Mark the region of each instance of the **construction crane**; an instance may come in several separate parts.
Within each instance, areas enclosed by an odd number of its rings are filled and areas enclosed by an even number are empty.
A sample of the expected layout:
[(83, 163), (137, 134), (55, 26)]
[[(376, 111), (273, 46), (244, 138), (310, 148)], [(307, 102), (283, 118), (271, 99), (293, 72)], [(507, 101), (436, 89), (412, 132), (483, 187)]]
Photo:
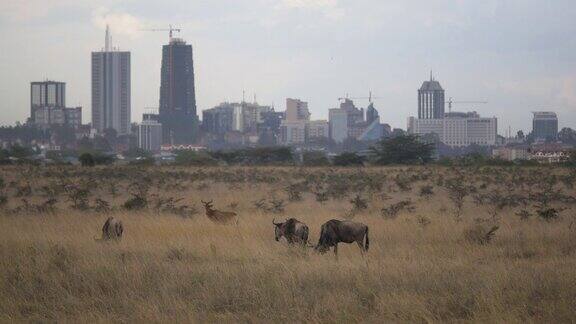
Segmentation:
[(181, 29), (177, 28), (173, 28), (172, 25), (169, 25), (169, 28), (159, 29), (144, 29), (144, 31), (164, 32), (167, 31), (169, 32), (169, 37), (171, 41), (173, 37), (173, 32), (181, 32)]
[(486, 104), (489, 102), (485, 101), (454, 101), (452, 97), (451, 98), (450, 96), (449, 101), (445, 102), (448, 103), (449, 112), (451, 112), (453, 103), (454, 104)]
[(348, 99), (356, 100), (357, 99), (368, 99), (369, 101), (369, 103), (373, 103), (373, 99), (385, 99), (382, 97), (376, 97), (372, 96), (372, 92), (370, 91), (368, 97), (347, 97), (349, 96), (338, 98), (339, 101), (342, 101)]

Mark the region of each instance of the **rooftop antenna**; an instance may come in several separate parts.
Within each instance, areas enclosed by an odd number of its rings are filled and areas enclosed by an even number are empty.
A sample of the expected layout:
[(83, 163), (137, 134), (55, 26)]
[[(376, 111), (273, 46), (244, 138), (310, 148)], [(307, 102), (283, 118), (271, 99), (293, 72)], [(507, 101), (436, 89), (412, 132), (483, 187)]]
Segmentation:
[(254, 104), (258, 103), (257, 102), (256, 92), (255, 94), (254, 92)]
[(109, 52), (110, 50), (111, 42), (111, 38), (109, 29), (109, 25), (106, 25), (105, 40), (105, 52)]
[(430, 74), (430, 81), (434, 81), (433, 75), (433, 71), (431, 69)]

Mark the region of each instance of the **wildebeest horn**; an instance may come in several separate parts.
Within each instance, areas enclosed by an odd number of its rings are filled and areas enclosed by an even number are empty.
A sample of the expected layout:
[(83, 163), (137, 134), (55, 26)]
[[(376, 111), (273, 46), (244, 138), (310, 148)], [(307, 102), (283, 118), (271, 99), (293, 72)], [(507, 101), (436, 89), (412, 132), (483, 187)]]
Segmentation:
[(281, 223), (275, 223), (275, 219), (273, 219), (272, 223), (276, 226), (283, 224)]

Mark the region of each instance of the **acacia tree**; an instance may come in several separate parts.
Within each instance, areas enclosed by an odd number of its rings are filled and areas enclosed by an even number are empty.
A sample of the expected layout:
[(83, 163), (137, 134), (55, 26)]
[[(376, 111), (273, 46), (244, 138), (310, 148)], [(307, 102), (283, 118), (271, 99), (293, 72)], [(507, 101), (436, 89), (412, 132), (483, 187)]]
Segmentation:
[(434, 151), (434, 144), (425, 142), (415, 135), (402, 135), (393, 138), (383, 139), (370, 149), (373, 163), (380, 165), (395, 164), (423, 164), (432, 161), (432, 155)]

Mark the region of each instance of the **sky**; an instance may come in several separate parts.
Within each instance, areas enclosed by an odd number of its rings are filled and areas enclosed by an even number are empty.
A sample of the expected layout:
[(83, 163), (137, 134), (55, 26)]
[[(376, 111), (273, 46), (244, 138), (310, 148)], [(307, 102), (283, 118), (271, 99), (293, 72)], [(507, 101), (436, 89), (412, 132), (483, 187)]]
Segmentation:
[[(177, 35), (193, 45), (198, 113), (226, 101), (241, 101), (245, 91), (247, 101), (253, 101), (254, 95), (260, 104), (273, 104), (277, 110), (285, 110), (285, 98), (298, 98), (308, 102), (313, 119), (327, 119), (328, 109), (338, 106), (340, 97), (366, 97), (371, 90), (382, 121), (405, 130), (408, 116), (417, 115), (417, 90), (432, 72), (446, 91), (446, 98), (453, 97), (455, 101), (487, 101), (487, 104), (454, 104), (454, 111), (476, 110), (484, 117), (498, 116), (499, 133), (531, 130), (531, 111), (549, 110), (558, 112), (561, 127), (576, 127), (576, 0), (564, 0), (302, 0), (0, 0), (0, 124), (13, 124), (29, 117), (30, 82), (48, 79), (67, 82), (67, 106), (83, 105), (83, 122), (90, 122), (91, 85), (90, 54), (104, 47), (104, 32), (106, 24), (110, 25), (114, 46), (131, 52), (132, 68), (132, 122), (139, 122), (145, 109), (159, 106), (161, 46), (168, 42), (168, 32), (150, 32), (145, 29), (166, 28), (171, 24), (183, 30)], [(366, 107), (367, 99), (356, 99), (357, 106)]]

